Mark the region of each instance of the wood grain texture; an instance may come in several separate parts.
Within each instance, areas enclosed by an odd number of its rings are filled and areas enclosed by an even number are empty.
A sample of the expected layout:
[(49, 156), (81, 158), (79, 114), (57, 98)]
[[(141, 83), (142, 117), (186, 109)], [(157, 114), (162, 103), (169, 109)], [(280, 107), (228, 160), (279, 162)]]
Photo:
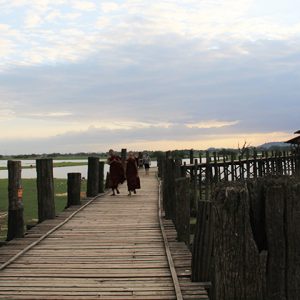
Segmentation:
[[(28, 241), (35, 242), (50, 229), (52, 233), (37, 243), (30, 249), (0, 271), (0, 299), (172, 299), (176, 299), (175, 291), (159, 221), (158, 212), (158, 183), (153, 172), (148, 176), (141, 176), (142, 189), (138, 191), (137, 195), (127, 196), (125, 184), (121, 189), (121, 194), (114, 197), (107, 195), (97, 198), (61, 226), (52, 232), (53, 228), (61, 223), (76, 210), (70, 206), (58, 219), (45, 221), (30, 230), (24, 239), (13, 240), (5, 246), (0, 249), (0, 256), (3, 262), (14, 253), (18, 253), (28, 246)], [(181, 243), (178, 243), (179, 247), (175, 252), (174, 257), (175, 265), (182, 266), (176, 269), (181, 281), (180, 286), (183, 292), (183, 299), (208, 299), (205, 289), (200, 283), (196, 285), (190, 282), (188, 272), (185, 271), (185, 263), (178, 257), (182, 254), (183, 259), (190, 259), (190, 255), (180, 251)]]

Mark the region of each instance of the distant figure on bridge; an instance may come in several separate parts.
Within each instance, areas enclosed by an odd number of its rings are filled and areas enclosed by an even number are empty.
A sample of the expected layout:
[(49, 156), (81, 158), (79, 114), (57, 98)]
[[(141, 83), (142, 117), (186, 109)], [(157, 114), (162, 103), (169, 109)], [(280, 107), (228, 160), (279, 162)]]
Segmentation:
[(151, 160), (149, 155), (146, 151), (143, 156), (143, 163), (145, 170), (146, 175), (149, 175), (149, 169), (151, 164)]
[(115, 154), (115, 153), (111, 148), (109, 151), (109, 156), (107, 160), (107, 162), (110, 166), (109, 171), (109, 186), (112, 190), (112, 192), (111, 196), (115, 196), (115, 191), (119, 194), (118, 186), (121, 182), (121, 184), (125, 181), (125, 177), (124, 170), (121, 160), (121, 158)]
[(133, 152), (130, 151), (128, 154), (128, 157), (126, 161), (126, 175), (128, 190), (129, 194), (127, 195), (130, 196), (132, 191), (135, 195), (136, 193), (136, 189), (139, 189), (140, 187), (140, 180), (138, 174), (138, 169), (136, 159)]
[(143, 168), (143, 153), (142, 152), (138, 152), (137, 161), (138, 168)]

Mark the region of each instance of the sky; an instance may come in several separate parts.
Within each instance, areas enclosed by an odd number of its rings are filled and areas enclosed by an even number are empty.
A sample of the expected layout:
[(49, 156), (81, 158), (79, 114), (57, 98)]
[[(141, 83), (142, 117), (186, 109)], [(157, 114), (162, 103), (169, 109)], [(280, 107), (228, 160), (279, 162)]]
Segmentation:
[(275, 141), (283, 141), (293, 137), (293, 132), (299, 129), (300, 71), (300, 2), (295, 0), (167, 0), (163, 1), (119, 0), (112, 1), (42, 0), (0, 0), (0, 154), (8, 154), (98, 152), (124, 148), (138, 150), (206, 149), (210, 147), (229, 147), (236, 148), (246, 142), (252, 146)]

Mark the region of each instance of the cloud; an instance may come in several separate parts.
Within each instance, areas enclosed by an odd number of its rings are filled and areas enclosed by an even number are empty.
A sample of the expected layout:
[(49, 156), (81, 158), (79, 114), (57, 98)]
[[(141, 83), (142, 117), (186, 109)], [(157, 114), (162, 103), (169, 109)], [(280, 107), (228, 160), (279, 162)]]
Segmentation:
[(7, 109), (1, 109), (0, 107), (0, 122), (9, 120), (13, 119), (13, 118), (15, 114), (13, 110)]
[(114, 12), (122, 7), (118, 4), (114, 2), (104, 2), (100, 4), (101, 11), (106, 14)]
[[(44, 136), (43, 146), (57, 144), (57, 148), (71, 149), (71, 145), (88, 149), (100, 147), (98, 139), (117, 145), (118, 141), (134, 145), (156, 143), (162, 145), (197, 142), (198, 146), (210, 142), (215, 144), (223, 142), (227, 144), (244, 136), (261, 134), (265, 138), (272, 132), (293, 132), (298, 123), (300, 64), (300, 24), (297, 18), (286, 21), (273, 14), (260, 2), (244, 0), (238, 2), (231, 0), (198, 1), (194, 0), (178, 1), (75, 1), (21, 1), (1, 2), (0, 51), (2, 59), (0, 63), (0, 95), (1, 123), (8, 129), (0, 133), (2, 139), (17, 138), (21, 128), (26, 138)], [(81, 139), (82, 144), (76, 144), (75, 137)], [(4, 115), (11, 115), (7, 120)]]
[[(118, 4), (111, 2), (107, 4), (103, 4), (104, 8), (103, 11), (106, 16), (110, 15), (111, 23), (107, 23), (107, 27), (113, 24), (113, 27), (107, 28), (112, 36), (117, 36), (126, 43), (129, 40), (135, 40), (140, 42), (147, 43), (158, 36), (172, 34), (179, 35), (188, 39), (197, 39), (205, 41), (209, 47), (214, 47), (213, 44), (219, 41), (224, 42), (235, 43), (238, 41), (253, 41), (261, 39), (289, 39), (299, 35), (300, 31), (299, 27), (300, 23), (288, 24), (281, 24), (275, 19), (267, 16), (252, 16), (247, 14), (254, 2), (253, 0), (235, 1), (227, 0), (225, 1), (204, 1), (164, 2), (126, 1), (122, 4)], [(100, 16), (98, 24), (103, 30), (103, 16)]]
[(63, 117), (70, 116), (73, 114), (69, 112), (63, 112), (59, 111), (61, 112), (47, 112), (34, 113), (25, 115), (23, 116), (30, 117), (47, 118), (53, 118), (51, 117), (58, 118)]
[[(296, 40), (300, 35), (300, 23), (282, 23), (273, 17), (247, 14), (254, 4), (254, 0), (243, 0), (238, 2), (230, 0), (220, 1), (200, 1), (155, 2), (137, 0), (133, 1), (106, 1), (99, 4), (93, 1), (39, 1), (35, 0), (30, 2), (26, 1), (13, 1), (9, 4), (4, 5), (7, 16), (14, 17), (14, 13), (25, 16), (23, 20), (27, 30), (16, 26), (14, 30), (18, 37), (17, 41), (13, 40), (11, 35), (5, 41), (5, 53), (8, 58), (3, 64), (9, 67), (24, 65), (35, 65), (67, 61), (74, 62), (91, 57), (96, 52), (100, 54), (104, 50), (110, 50), (114, 54), (125, 47), (135, 47), (154, 46), (162, 42), (179, 48), (186, 44), (195, 43), (194, 52), (200, 55), (206, 54), (206, 59), (217, 60), (238, 56), (253, 55), (251, 44), (269, 40), (287, 41), (289, 48), (294, 47), (288, 41), (292, 39)], [(134, 65), (136, 61), (127, 55), (122, 57), (122, 63)], [(16, 49), (8, 45), (19, 44)], [(299, 47), (299, 38), (295, 45)], [(115, 57), (111, 57), (110, 61), (114, 61)], [(117, 56), (120, 61), (122, 56)], [(23, 14), (26, 8), (27, 14)]]
[(239, 121), (224, 121), (210, 120), (208, 121), (203, 121), (196, 123), (194, 123), (186, 124), (186, 127), (191, 128), (220, 128), (222, 127), (235, 125), (239, 123)]
[(59, 10), (57, 9), (53, 9), (46, 15), (45, 20), (46, 21), (50, 22), (59, 21), (65, 21), (63, 20), (69, 21), (73, 21), (77, 19), (81, 16), (81, 13), (63, 13)]
[[(238, 134), (230, 134), (232, 133), (223, 134), (204, 132), (195, 135), (194, 129), (189, 129), (183, 126), (173, 126), (168, 128), (147, 128), (135, 129), (135, 131), (118, 129), (113, 130), (109, 129), (97, 128), (90, 127), (89, 129), (80, 131), (72, 131), (62, 134), (46, 138), (42, 136), (38, 138), (30, 137), (19, 137), (18, 141), (8, 138), (0, 140), (0, 146), (3, 153), (15, 154), (24, 153), (44, 153), (59, 152), (63, 153), (72, 152), (103, 152), (108, 150), (109, 148), (120, 149), (124, 147), (131, 150), (169, 150), (193, 148), (196, 149), (206, 149), (210, 147), (226, 147), (237, 148), (239, 143), (243, 143), (245, 140), (253, 146), (256, 146), (271, 141), (286, 141), (291, 135), (285, 132), (265, 132), (267, 133), (254, 132), (250, 134), (246, 132), (242, 132)], [(22, 143), (22, 149), (16, 146)]]
[(9, 55), (13, 50), (14, 52), (15, 46), (15, 45), (11, 40), (3, 39), (0, 38), (0, 55), (3, 57)]
[(94, 2), (84, 1), (77, 1), (71, 5), (73, 6), (73, 7), (78, 10), (87, 11), (91, 11), (96, 9), (96, 4)]

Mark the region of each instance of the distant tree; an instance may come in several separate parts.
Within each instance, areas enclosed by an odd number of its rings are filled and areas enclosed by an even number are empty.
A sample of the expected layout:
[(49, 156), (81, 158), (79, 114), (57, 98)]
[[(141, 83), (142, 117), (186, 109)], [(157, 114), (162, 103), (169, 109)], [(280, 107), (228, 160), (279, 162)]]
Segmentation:
[(242, 158), (246, 153), (248, 150), (249, 152), (250, 143), (247, 143), (247, 141), (244, 141), (244, 143), (242, 147), (241, 148), (238, 142), (238, 153)]
[(153, 158), (159, 159), (157, 158), (162, 157), (164, 156), (164, 152), (162, 151), (152, 151), (154, 152), (150, 153), (150, 157)]

